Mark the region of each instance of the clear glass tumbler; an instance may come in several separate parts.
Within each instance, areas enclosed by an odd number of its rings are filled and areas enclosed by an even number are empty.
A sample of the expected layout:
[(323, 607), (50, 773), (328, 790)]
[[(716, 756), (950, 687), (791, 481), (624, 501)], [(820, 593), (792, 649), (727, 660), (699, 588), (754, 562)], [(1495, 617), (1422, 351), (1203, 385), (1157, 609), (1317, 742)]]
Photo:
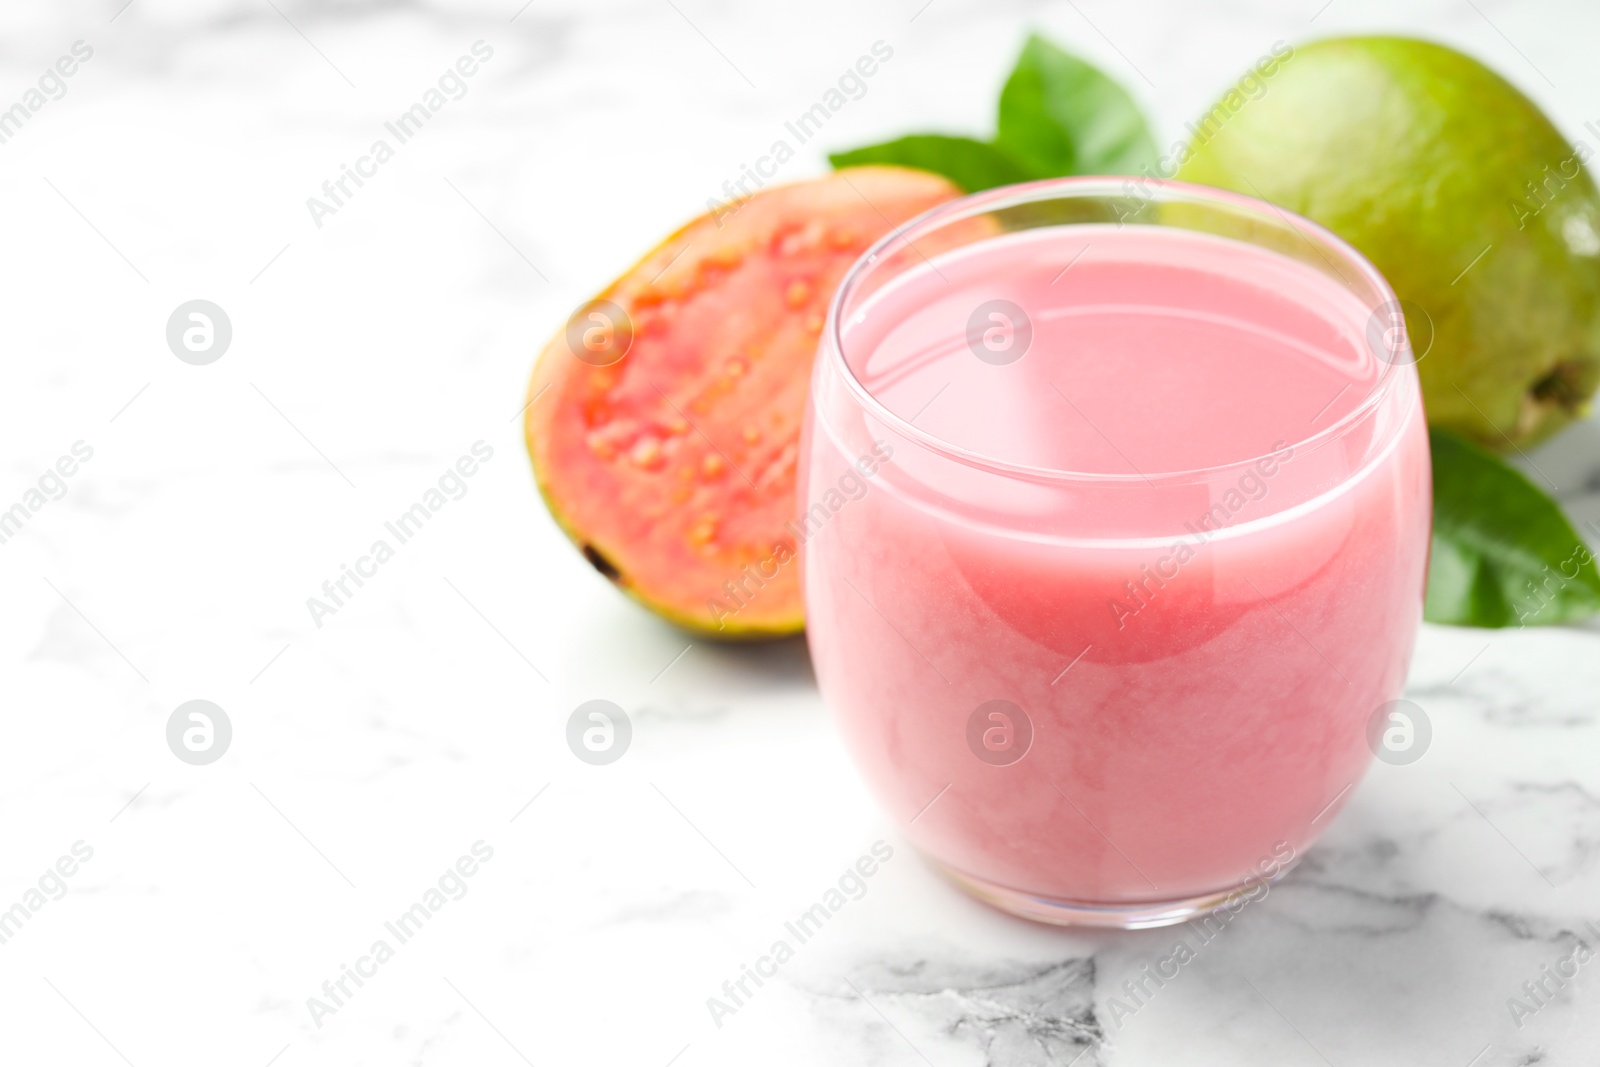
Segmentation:
[(823, 694), (872, 789), (917, 849), (966, 889), (1008, 911), (1044, 921), (1141, 928), (1179, 921), (1278, 879), (1328, 823), (1374, 755), (1374, 738), (1403, 684), (1423, 603), (1431, 504), (1429, 454), (1414, 359), (1395, 294), (1357, 251), (1315, 224), (1257, 200), (1176, 183), (1068, 178), (989, 191), (939, 207), (876, 244), (836, 291), (817, 361), (802, 453), (800, 540), (810, 648)]

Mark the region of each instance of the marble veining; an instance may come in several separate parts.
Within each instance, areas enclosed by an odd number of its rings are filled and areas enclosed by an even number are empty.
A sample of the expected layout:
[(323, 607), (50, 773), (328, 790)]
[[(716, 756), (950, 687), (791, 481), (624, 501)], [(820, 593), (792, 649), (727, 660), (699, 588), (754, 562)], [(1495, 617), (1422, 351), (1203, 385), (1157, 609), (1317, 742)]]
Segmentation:
[[(1582, 3), (1175, 2), (915, 0), (780, 6), (713, 1), (69, 0), (0, 9), (0, 97), (12, 101), (78, 39), (95, 55), (0, 151), (7, 342), (0, 402), (0, 499), (13, 500), (79, 439), (96, 450), (62, 495), (1, 546), (0, 912), (36, 893), (43, 904), (0, 941), (0, 1063), (257, 1064), (1046, 1064), (1590, 1064), (1600, 1061), (1600, 965), (1575, 955), (1600, 945), (1600, 663), (1595, 626), (1497, 632), (1423, 628), (1406, 693), (1432, 720), (1432, 748), (1412, 766), (1374, 765), (1291, 876), (1223, 922), (1120, 935), (1043, 928), (1001, 916), (950, 887), (895, 833), (844, 757), (799, 641), (736, 649), (688, 639), (623, 600), (571, 550), (537, 501), (515, 421), (533, 351), (577, 302), (713, 198), (842, 67), (879, 38), (896, 57), (783, 175), (820, 173), (826, 150), (921, 129), (989, 131), (995, 89), (1028, 27), (1042, 30), (1130, 84), (1165, 139), (1272, 41), (1369, 30), (1436, 36), (1490, 59), (1576, 137), (1600, 101), (1600, 74), (1588, 52), (1600, 15)], [(322, 626), (305, 601), (475, 440), (494, 450), (466, 492)], [(496, 51), (469, 88), (321, 227), (305, 201), (478, 40)], [(895, 854), (791, 964), (719, 1025), (706, 1005), (856, 858), (880, 840)], [(1517, 462), (1551, 483), (1579, 522), (1600, 522), (1600, 424), (1590, 421)], [(630, 709), (635, 739), (623, 760), (599, 768), (574, 759), (563, 734), (573, 707), (599, 697)], [(216, 301), (233, 319), (233, 348), (210, 367), (175, 361), (162, 333), (171, 310), (195, 297)], [(317, 1024), (306, 1002), (370, 954), (386, 923), (431, 891), (450, 901)], [(173, 757), (163, 732), (174, 707), (199, 697), (226, 708), (235, 735), (223, 760), (195, 767)], [(493, 852), (469, 877), (449, 874), (476, 843)], [(60, 879), (49, 872), (79, 844), (93, 853)]]

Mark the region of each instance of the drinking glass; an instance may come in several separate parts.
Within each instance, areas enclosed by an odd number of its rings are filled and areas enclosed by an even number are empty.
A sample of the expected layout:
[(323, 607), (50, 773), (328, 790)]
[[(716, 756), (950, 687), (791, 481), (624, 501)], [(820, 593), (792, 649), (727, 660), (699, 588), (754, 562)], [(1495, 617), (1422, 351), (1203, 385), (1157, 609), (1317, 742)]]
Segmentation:
[(1423, 602), (1432, 500), (1427, 436), (1405, 310), (1380, 274), (1350, 246), (1317, 225), (1261, 201), (1181, 183), (1073, 177), (994, 190), (942, 205), (880, 241), (853, 266), (834, 296), (815, 366), (801, 456), (798, 533), (810, 648), (821, 689), (853, 758), (879, 800), (916, 848), (963, 888), (1009, 912), (1039, 920), (1132, 928), (1161, 925), (1268, 891), (1329, 823), (1377, 751), (1405, 677)]

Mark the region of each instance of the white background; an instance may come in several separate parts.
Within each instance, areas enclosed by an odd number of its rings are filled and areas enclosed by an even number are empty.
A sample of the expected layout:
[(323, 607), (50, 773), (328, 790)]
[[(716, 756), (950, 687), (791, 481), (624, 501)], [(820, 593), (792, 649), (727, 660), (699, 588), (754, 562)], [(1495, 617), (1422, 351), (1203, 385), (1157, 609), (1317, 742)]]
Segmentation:
[[(0, 1063), (73, 1065), (675, 1063), (1399, 1063), (1593, 1062), (1600, 1049), (1595, 974), (1587, 970), (1520, 1031), (1505, 1004), (1600, 913), (1600, 665), (1594, 628), (1500, 633), (1425, 628), (1407, 694), (1433, 718), (1434, 748), (1414, 767), (1376, 767), (1302, 867), (1120, 1028), (1107, 1018), (1107, 997), (1172, 944), (1171, 933), (1077, 935), (1012, 921), (962, 897), (913, 856), (859, 785), (829, 725), (801, 641), (744, 649), (692, 642), (614, 593), (553, 528), (534, 491), (516, 420), (533, 354), (578, 302), (706, 203), (879, 39), (895, 56), (780, 176), (822, 173), (825, 152), (920, 129), (989, 134), (996, 93), (1028, 28), (1037, 28), (1124, 81), (1149, 111), (1163, 145), (1275, 41), (1381, 29), (1434, 36), (1484, 58), (1535, 98), (1571, 138), (1600, 116), (1600, 9), (1578, 3), (1392, 3), (970, 2), (739, 4), (710, 0), (352, 3), (11, 2), (0, 13), (0, 108), (80, 39), (95, 55), (0, 152), (0, 288), (5, 328), (0, 414), (0, 509), (81, 439), (95, 456), (0, 554), (0, 909), (12, 904), (79, 839), (95, 854), (0, 952)], [(878, 838), (897, 853), (854, 902), (736, 1017), (714, 1028), (704, 1004)], [(495, 455), (431, 524), (319, 630), (304, 603), (480, 439)], [(304, 204), (480, 38), (495, 55), (435, 119), (319, 230)], [(480, 838), (495, 852), (456, 900), (319, 1029), (305, 1005)], [(1600, 519), (1599, 432), (1586, 424), (1533, 456), (1578, 519)], [(602, 696), (630, 710), (634, 747), (613, 767), (589, 768), (567, 751), (562, 728), (577, 703)], [(213, 366), (185, 366), (165, 346), (168, 314), (194, 297), (218, 302), (233, 321), (232, 348)], [(226, 708), (235, 737), (219, 763), (191, 768), (166, 748), (167, 716), (195, 697)]]

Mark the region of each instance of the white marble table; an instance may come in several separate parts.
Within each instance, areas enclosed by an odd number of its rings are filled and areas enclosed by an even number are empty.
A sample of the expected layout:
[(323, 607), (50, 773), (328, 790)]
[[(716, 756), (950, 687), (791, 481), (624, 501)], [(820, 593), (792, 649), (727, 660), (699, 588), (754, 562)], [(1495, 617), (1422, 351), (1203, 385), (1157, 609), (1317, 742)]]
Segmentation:
[[(73, 1065), (667, 1063), (1100, 1064), (1584, 1064), (1600, 1060), (1600, 966), (1585, 966), (1525, 1019), (1507, 1006), (1600, 926), (1600, 646), (1595, 627), (1502, 633), (1426, 628), (1406, 691), (1434, 723), (1432, 749), (1414, 766), (1375, 766), (1302, 866), (1137, 1003), (1124, 992), (1183, 932), (1067, 933), (1001, 917), (942, 882), (889, 827), (841, 753), (799, 642), (742, 650), (690, 641), (627, 603), (569, 549), (534, 494), (515, 419), (533, 350), (581, 298), (719, 191), (876, 40), (895, 56), (781, 176), (820, 173), (825, 150), (922, 127), (986, 132), (995, 90), (1028, 26), (1037, 26), (1129, 82), (1166, 138), (1274, 40), (1369, 28), (1428, 33), (1487, 57), (1539, 99), (1573, 137), (1600, 114), (1599, 12), (1582, 4), (1296, 2), (1032, 4), (948, 0), (755, 6), (698, 0), (315, 3), (287, 0), (37, 0), (0, 9), (0, 107), (10, 106), (81, 39), (93, 54), (0, 148), (6, 346), (0, 404), (0, 507), (9, 507), (80, 440), (94, 454), (0, 551), (4, 745), (0, 747), (0, 1063)], [(894, 850), (863, 894), (718, 1027), (705, 1005), (878, 840)], [(479, 441), (493, 452), (438, 515), (318, 626), (304, 604)], [(436, 116), (318, 221), (305, 205), (480, 40), (492, 51)], [(1600, 427), (1585, 425), (1534, 456), (1580, 519), (1600, 520)], [(599, 697), (630, 709), (633, 747), (611, 767), (582, 765), (562, 740), (571, 709)], [(207, 367), (175, 360), (163, 333), (174, 307), (199, 297), (222, 306), (234, 327), (229, 351)], [(168, 716), (194, 698), (225, 708), (234, 736), (219, 762), (186, 766), (166, 746)], [(444, 881), (436, 912), (388, 931)]]

